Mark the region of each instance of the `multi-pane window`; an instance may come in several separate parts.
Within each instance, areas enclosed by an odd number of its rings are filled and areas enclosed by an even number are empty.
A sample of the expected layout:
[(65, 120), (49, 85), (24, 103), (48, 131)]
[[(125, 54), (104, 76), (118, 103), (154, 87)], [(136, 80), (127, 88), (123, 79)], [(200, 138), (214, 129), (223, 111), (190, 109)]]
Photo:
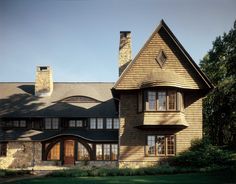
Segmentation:
[(59, 119), (57, 118), (45, 118), (45, 129), (58, 129), (59, 127)]
[(51, 118), (46, 118), (45, 121), (45, 129), (51, 129)]
[(160, 155), (165, 155), (165, 136), (157, 136), (157, 154)]
[(153, 135), (150, 135), (148, 136), (147, 137), (146, 155), (149, 156), (164, 156), (175, 155), (175, 136), (173, 135), (156, 135), (158, 136)]
[(168, 110), (176, 110), (176, 92), (174, 91), (168, 91), (168, 96), (169, 100), (168, 101)]
[(114, 129), (119, 129), (119, 119), (117, 118), (112, 119), (114, 120)]
[(15, 120), (13, 122), (13, 126), (15, 127), (19, 127), (19, 121)]
[(5, 126), (8, 127), (12, 127), (16, 128), (21, 127), (26, 127), (26, 120), (7, 120)]
[(96, 118), (90, 118), (90, 129), (96, 129)]
[(69, 120), (69, 127), (83, 127), (83, 121), (81, 120)]
[(117, 160), (118, 158), (118, 145), (116, 144), (97, 144), (96, 147), (96, 160)]
[[(90, 129), (105, 129), (103, 128), (110, 129), (119, 129), (119, 119), (117, 118), (105, 118), (107, 119), (99, 118), (90, 118)], [(105, 119), (105, 124), (104, 122)]]
[(83, 121), (81, 120), (76, 120), (76, 127), (83, 127)]
[(149, 156), (153, 155), (154, 157), (155, 153), (155, 136), (147, 136), (147, 153)]
[(158, 110), (162, 111), (166, 110), (166, 92), (163, 91), (161, 92), (162, 91), (158, 92)]
[(110, 160), (110, 144), (105, 144), (103, 145), (104, 147), (104, 160)]
[(118, 145), (116, 144), (112, 144), (111, 147), (111, 160), (117, 160), (118, 158)]
[(152, 111), (156, 110), (156, 92), (152, 91), (148, 91), (148, 110)]
[(97, 121), (97, 129), (103, 129), (103, 118), (98, 118)]
[(76, 121), (74, 120), (69, 120), (69, 127), (75, 127), (76, 123), (75, 125)]
[(86, 149), (84, 145), (78, 142), (78, 160), (89, 160), (90, 159), (89, 156), (88, 150)]
[[(143, 102), (142, 100), (138, 100), (138, 110), (140, 113), (141, 109), (141, 106), (143, 107), (146, 108), (143, 110), (150, 111), (178, 111), (183, 110), (183, 100), (182, 95), (181, 93), (174, 90), (154, 90), (150, 91), (146, 91), (144, 92), (145, 96), (145, 101)], [(142, 106), (143, 104), (144, 102), (146, 106)]]
[(171, 135), (167, 137), (167, 151), (168, 155), (172, 155), (176, 152), (174, 152), (175, 148), (175, 140), (173, 135)]
[(58, 129), (59, 127), (59, 119), (57, 118), (52, 118), (52, 129)]
[(96, 147), (96, 160), (103, 160), (102, 146), (102, 144), (97, 144)]
[(107, 118), (106, 121), (106, 129), (112, 129), (112, 118)]
[(2, 155), (2, 157), (7, 155), (7, 143), (0, 143), (0, 158)]
[(26, 127), (26, 121), (24, 120), (20, 120), (19, 127)]
[(57, 143), (52, 147), (47, 156), (47, 160), (60, 160), (60, 142)]

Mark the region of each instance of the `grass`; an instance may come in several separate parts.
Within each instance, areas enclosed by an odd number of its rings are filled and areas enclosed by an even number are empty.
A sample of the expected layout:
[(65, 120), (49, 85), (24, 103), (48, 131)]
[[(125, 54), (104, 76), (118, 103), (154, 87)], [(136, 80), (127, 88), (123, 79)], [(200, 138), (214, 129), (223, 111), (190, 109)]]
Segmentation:
[(198, 173), (190, 173), (182, 174), (166, 175), (144, 176), (117, 176), (111, 177), (113, 176), (105, 177), (51, 177), (37, 178), (18, 181), (12, 182), (15, 184), (47, 184), (51, 183), (62, 184), (66, 183), (75, 184), (112, 184), (129, 184), (133, 183), (142, 184), (154, 183), (161, 184), (219, 184), (223, 183), (230, 184), (236, 183), (236, 169), (226, 169), (228, 170), (210, 172)]

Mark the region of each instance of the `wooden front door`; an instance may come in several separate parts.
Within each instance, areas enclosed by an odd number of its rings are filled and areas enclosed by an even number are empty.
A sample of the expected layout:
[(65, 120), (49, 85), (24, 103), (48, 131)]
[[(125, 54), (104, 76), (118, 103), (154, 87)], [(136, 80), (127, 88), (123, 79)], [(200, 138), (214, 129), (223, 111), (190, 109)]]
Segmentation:
[(65, 140), (64, 143), (64, 164), (69, 165), (73, 165), (75, 163), (74, 152), (74, 140)]

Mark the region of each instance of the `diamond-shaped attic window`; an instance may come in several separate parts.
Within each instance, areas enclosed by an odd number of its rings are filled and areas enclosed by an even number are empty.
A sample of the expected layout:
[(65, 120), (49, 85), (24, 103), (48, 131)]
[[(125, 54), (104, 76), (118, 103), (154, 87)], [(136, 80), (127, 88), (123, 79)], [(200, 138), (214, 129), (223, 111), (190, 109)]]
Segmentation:
[(167, 57), (165, 53), (163, 52), (165, 51), (160, 51), (160, 52), (156, 58), (156, 60), (159, 64), (161, 67), (161, 69), (166, 62), (167, 58)]

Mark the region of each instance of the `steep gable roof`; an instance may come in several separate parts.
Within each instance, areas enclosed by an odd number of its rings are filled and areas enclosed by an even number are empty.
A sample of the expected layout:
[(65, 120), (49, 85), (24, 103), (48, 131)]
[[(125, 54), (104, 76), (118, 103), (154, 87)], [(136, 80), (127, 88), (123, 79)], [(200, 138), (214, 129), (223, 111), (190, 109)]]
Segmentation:
[[(189, 71), (187, 72), (191, 75), (184, 74), (188, 76), (186, 77), (182, 77), (182, 79), (185, 78), (194, 78), (193, 81), (192, 81), (185, 79), (187, 81), (182, 81), (183, 86), (175, 86), (190, 89), (206, 89), (208, 90), (213, 88), (214, 87), (209, 80), (206, 75), (202, 72), (198, 66), (184, 48), (163, 20), (162, 19), (159, 25), (149, 38), (142, 48), (136, 56), (123, 72), (116, 83), (115, 84), (113, 88), (117, 90), (121, 90), (138, 89), (141, 87), (140, 81), (137, 80), (145, 80), (150, 73), (154, 73), (156, 72), (154, 67), (153, 71), (149, 71), (149, 74), (147, 71), (143, 72), (142, 73), (143, 69), (139, 69), (139, 73), (135, 72), (133, 72), (133, 76), (129, 75), (132, 71), (131, 71), (136, 62), (142, 62), (140, 61), (139, 61), (142, 54), (145, 55), (150, 54), (150, 55), (154, 54), (146, 51), (147, 47), (151, 45), (153, 48), (155, 43), (153, 43), (157, 34), (163, 34), (166, 39), (171, 41), (171, 45), (172, 45), (182, 54), (182, 58), (184, 58), (183, 66), (184, 65), (188, 65)], [(168, 72), (172, 72), (174, 73), (176, 69), (174, 68), (168, 69), (168, 68), (163, 70), (167, 70)], [(132, 84), (121, 84), (126, 80), (130, 80)], [(173, 83), (172, 81), (168, 83)], [(144, 54), (142, 53), (147, 52)], [(175, 72), (178, 73), (178, 71)], [(161, 50), (163, 49), (158, 49)]]

